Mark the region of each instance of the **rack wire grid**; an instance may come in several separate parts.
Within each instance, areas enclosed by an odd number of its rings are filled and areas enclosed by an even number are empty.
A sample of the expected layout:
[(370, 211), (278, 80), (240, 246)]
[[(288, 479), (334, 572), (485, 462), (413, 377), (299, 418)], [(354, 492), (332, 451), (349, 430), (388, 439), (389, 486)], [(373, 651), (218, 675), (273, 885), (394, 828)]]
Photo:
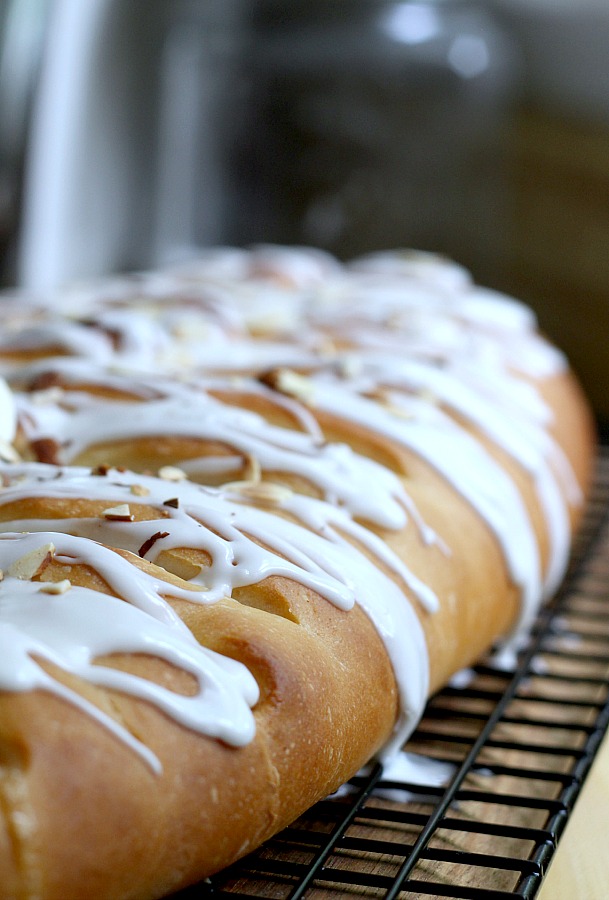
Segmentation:
[(374, 898), (461, 898), (465, 900), (506, 900), (510, 897), (535, 897), (609, 722), (609, 449), (604, 449), (599, 458), (595, 488), (566, 581), (553, 602), (543, 609), (515, 670), (506, 671), (485, 663), (475, 667), (467, 687), (447, 687), (430, 700), (424, 716), (405, 749), (454, 766), (454, 774), (447, 786), (424, 787), (385, 780), (380, 764), (352, 780), (344, 790), (323, 801), (250, 856), (206, 882), (173, 895), (175, 899), (260, 897), (287, 900), (359, 896)]

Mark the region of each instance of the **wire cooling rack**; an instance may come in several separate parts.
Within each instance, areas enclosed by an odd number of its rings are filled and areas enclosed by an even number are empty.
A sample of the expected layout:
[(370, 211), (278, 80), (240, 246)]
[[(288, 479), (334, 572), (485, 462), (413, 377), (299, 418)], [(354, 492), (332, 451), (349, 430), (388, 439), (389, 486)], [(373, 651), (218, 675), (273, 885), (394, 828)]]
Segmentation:
[(424, 787), (385, 780), (380, 765), (350, 782), (346, 790), (320, 803), (258, 851), (205, 883), (176, 894), (174, 899), (259, 897), (285, 900), (347, 897), (390, 898), (461, 898), (465, 900), (506, 900), (510, 897), (534, 898), (609, 722), (609, 450), (599, 460), (595, 490), (565, 584), (551, 605), (543, 610), (515, 671), (503, 671), (488, 665), (477, 665), (466, 687), (448, 687), (431, 699), (419, 727), (405, 749), (455, 766), (448, 787)]

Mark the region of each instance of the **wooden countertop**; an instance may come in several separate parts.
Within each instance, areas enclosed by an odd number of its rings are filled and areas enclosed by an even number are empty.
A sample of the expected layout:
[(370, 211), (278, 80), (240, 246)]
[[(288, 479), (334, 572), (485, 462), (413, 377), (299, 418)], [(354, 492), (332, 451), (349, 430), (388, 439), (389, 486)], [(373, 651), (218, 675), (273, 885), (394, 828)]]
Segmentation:
[(548, 873), (538, 894), (538, 900), (605, 900), (609, 895), (609, 735), (606, 734), (559, 844)]

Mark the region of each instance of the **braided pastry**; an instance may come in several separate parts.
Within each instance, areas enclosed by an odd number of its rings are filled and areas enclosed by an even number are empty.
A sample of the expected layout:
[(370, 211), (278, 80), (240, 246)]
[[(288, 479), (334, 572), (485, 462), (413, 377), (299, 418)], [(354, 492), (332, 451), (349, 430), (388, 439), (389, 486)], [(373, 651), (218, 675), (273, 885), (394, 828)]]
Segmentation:
[(561, 354), (538, 334), (531, 312), (512, 299), (475, 286), (460, 266), (428, 254), (384, 252), (343, 265), (317, 250), (261, 247), (211, 250), (190, 266), (74, 287), (48, 298), (6, 297), (0, 342), (0, 522), (0, 755), (0, 898), (59, 900), (94, 898), (159, 897), (208, 875), (250, 851), (356, 772), (371, 756), (392, 757), (413, 729), (430, 693), (497, 643), (512, 651), (564, 573), (589, 481), (594, 441), (590, 412)]

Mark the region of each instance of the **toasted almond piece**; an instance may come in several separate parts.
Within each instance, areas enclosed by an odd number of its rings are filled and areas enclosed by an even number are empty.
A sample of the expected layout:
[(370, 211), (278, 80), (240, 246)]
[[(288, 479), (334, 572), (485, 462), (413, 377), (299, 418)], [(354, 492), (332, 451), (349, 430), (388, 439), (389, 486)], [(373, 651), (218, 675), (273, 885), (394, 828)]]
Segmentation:
[(337, 366), (340, 377), (341, 377), (347, 380), (357, 377), (361, 372), (363, 364), (360, 358), (353, 355), (345, 355), (338, 360)]
[(23, 580), (30, 580), (41, 573), (53, 556), (55, 552), (55, 547), (52, 543), (48, 543), (26, 554), (13, 562), (8, 569), (8, 574), (13, 577)]
[(114, 521), (134, 521), (134, 516), (131, 512), (129, 505), (125, 503), (104, 510), (102, 514), (106, 519)]
[(31, 395), (32, 401), (35, 405), (42, 405), (57, 404), (63, 399), (64, 389), (57, 385), (52, 386), (41, 390), (36, 391)]
[(40, 586), (40, 591), (47, 594), (58, 595), (66, 593), (72, 586), (69, 579), (64, 579), (57, 582), (43, 582)]
[(107, 476), (107, 475), (110, 470), (110, 466), (104, 464), (96, 466), (91, 469), (91, 476), (99, 476), (103, 477)]
[(161, 479), (174, 482), (186, 480), (187, 476), (183, 470), (174, 466), (167, 465), (160, 468), (158, 472), (158, 475)]
[(0, 440), (0, 460), (7, 462), (21, 462), (21, 457), (15, 449), (8, 441)]
[(440, 406), (440, 399), (437, 394), (430, 389), (425, 388), (420, 390), (417, 394), (418, 398), (427, 403), (434, 406)]
[(415, 418), (413, 413), (405, 409), (395, 405), (395, 404), (388, 403), (384, 405), (388, 412), (392, 413), (396, 417), (407, 420), (414, 420)]
[(290, 369), (280, 369), (277, 374), (276, 385), (277, 389), (283, 393), (290, 395), (309, 405), (314, 405), (315, 387), (310, 379)]
[(131, 494), (141, 497), (147, 496), (150, 494), (150, 490), (146, 487), (142, 485), (138, 484), (133, 484), (130, 488)]
[(223, 486), (223, 491), (230, 493), (235, 493), (260, 504), (274, 506), (278, 505), (287, 500), (293, 495), (293, 491), (289, 487), (271, 482), (259, 482), (241, 481), (239, 482), (232, 482)]
[(261, 467), (258, 459), (249, 453), (245, 455), (246, 463), (246, 478), (243, 480), (247, 482), (258, 483), (261, 481)]

